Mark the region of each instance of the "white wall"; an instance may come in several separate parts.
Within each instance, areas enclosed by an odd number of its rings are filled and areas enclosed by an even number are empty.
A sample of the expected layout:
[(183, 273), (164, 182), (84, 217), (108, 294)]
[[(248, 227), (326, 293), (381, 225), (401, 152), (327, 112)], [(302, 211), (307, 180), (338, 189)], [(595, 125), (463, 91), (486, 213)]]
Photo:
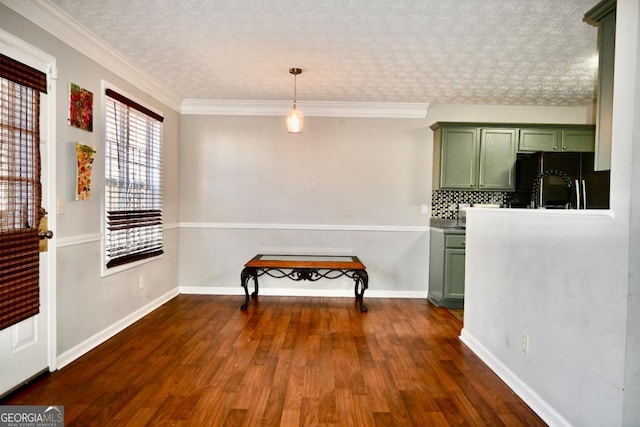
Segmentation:
[(630, 192), (629, 264), (628, 287), (625, 379), (624, 386), (623, 425), (628, 426), (640, 425), (640, 353), (640, 151), (638, 147), (640, 143), (640, 26), (640, 2), (636, 0), (619, 0), (619, 6), (623, 12), (617, 16), (618, 25), (622, 27), (624, 35), (617, 38), (617, 48), (623, 56), (621, 68), (617, 69), (615, 79), (627, 82), (626, 89), (616, 93), (616, 105), (623, 112), (628, 110), (628, 115), (614, 117), (616, 127), (615, 131), (616, 138), (620, 135), (623, 140), (631, 143), (631, 153), (625, 150), (619, 156), (628, 156), (631, 167)]
[[(76, 357), (106, 337), (115, 325), (123, 326), (148, 305), (177, 289), (178, 211), (178, 158), (179, 114), (138, 89), (124, 78), (99, 65), (4, 6), (0, 4), (0, 27), (10, 33), (56, 58), (58, 73), (57, 82), (56, 133), (57, 181), (51, 185), (64, 205), (64, 214), (57, 215), (57, 225), (51, 247), (57, 251), (57, 354), (67, 361)], [(138, 100), (161, 112), (165, 118), (163, 127), (165, 188), (164, 219), (169, 226), (165, 233), (165, 254), (162, 258), (123, 273), (101, 278), (100, 260), (101, 242), (101, 200), (104, 184), (103, 151), (103, 109), (101, 103), (101, 79), (108, 80)], [(93, 133), (68, 126), (68, 86), (71, 81), (94, 93), (94, 112)], [(93, 145), (98, 150), (93, 170), (91, 199), (87, 201), (75, 201), (75, 142)], [(138, 278), (141, 274), (147, 276), (145, 290), (139, 290)], [(46, 206), (51, 216), (56, 214), (56, 206)]]
[(420, 213), (420, 205), (430, 199), (428, 170), (431, 163), (431, 148), (424, 137), (430, 130), (425, 119), (352, 119), (307, 117), (303, 134), (290, 136), (286, 131), (283, 117), (186, 116), (181, 117), (181, 177), (182, 187), (180, 203), (181, 222), (376, 225), (402, 226), (427, 224), (426, 217)]
[[(239, 272), (246, 261), (259, 252), (356, 254), (369, 268), (371, 295), (378, 291), (395, 291), (397, 296), (426, 296), (428, 279), (428, 233), (429, 215), (421, 214), (421, 205), (430, 203), (431, 146), (427, 140), (428, 124), (424, 119), (375, 119), (306, 117), (304, 134), (288, 135), (282, 117), (187, 116), (182, 117), (181, 127), (180, 256), (180, 287), (185, 288), (229, 288), (228, 292), (239, 293)], [(348, 283), (292, 283), (263, 280), (260, 287), (268, 294), (273, 287), (331, 288), (353, 296)]]
[[(617, 219), (572, 216), (536, 211), (531, 212), (470, 210), (467, 214), (465, 306), (465, 324), (462, 336), (464, 341), (490, 365), (523, 398), (552, 425), (567, 421), (576, 426), (619, 425), (624, 374), (627, 266), (626, 251), (627, 241), (625, 229), (619, 226)], [(522, 335), (528, 335), (530, 353), (521, 352)]]
[[(638, 219), (636, 210), (630, 211), (630, 198), (638, 184), (637, 171), (640, 166), (636, 147), (640, 140), (634, 121), (638, 121), (637, 61), (638, 43), (638, 0), (618, 1), (618, 29), (617, 33), (611, 183), (611, 205), (613, 216), (578, 215), (574, 212), (513, 211), (499, 210), (492, 211), (472, 210), (467, 214), (467, 267), (465, 301), (465, 325), (461, 338), (478, 354), (551, 425), (604, 426), (640, 424), (637, 403), (640, 399), (637, 356), (640, 352), (638, 337)], [(526, 355), (521, 349), (522, 334), (529, 337), (529, 351)]]
[(509, 106), (487, 105), (435, 105), (430, 106), (428, 113), (428, 121), (430, 125), (438, 121), (466, 122), (533, 123), (544, 123), (551, 124), (555, 123), (568, 124), (594, 124), (594, 109), (593, 105), (573, 107), (559, 106), (555, 107), (547, 106)]

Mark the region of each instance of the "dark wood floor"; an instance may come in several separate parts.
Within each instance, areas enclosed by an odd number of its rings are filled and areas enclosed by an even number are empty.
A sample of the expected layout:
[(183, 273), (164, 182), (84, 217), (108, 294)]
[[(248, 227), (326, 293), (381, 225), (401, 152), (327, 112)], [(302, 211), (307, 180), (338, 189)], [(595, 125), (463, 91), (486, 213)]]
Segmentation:
[(64, 405), (66, 426), (279, 426), (317, 425), (344, 426), (445, 426), (451, 425), (534, 426), (546, 425), (468, 349), (457, 339), (462, 325), (451, 314), (420, 299), (366, 299), (369, 313), (361, 313), (351, 298), (262, 297), (246, 311), (239, 310), (242, 297), (181, 295), (73, 363), (6, 398), (1, 404), (36, 405)]

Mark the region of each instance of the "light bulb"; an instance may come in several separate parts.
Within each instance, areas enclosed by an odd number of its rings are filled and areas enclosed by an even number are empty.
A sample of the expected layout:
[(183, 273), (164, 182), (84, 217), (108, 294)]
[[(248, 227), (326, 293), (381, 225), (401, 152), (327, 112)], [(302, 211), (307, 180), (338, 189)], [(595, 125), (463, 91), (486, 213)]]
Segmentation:
[(294, 134), (298, 133), (302, 133), (304, 124), (304, 113), (297, 109), (295, 102), (292, 109), (288, 112), (286, 121), (287, 123), (287, 128), (288, 132)]

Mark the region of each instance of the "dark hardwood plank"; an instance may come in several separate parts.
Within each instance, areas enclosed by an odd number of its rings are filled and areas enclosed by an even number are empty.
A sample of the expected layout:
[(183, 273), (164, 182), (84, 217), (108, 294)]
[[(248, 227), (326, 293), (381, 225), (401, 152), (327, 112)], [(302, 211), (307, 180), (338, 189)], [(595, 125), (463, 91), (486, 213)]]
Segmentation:
[(368, 313), (362, 313), (350, 298), (261, 297), (245, 311), (239, 309), (243, 297), (181, 295), (63, 369), (48, 375), (5, 398), (0, 404), (33, 405), (64, 404), (67, 426), (114, 425), (121, 426), (168, 425), (293, 426), (314, 425), (337, 426), (459, 426), (472, 425), (541, 426), (545, 424), (457, 338), (462, 325), (445, 310), (418, 299), (368, 299)]

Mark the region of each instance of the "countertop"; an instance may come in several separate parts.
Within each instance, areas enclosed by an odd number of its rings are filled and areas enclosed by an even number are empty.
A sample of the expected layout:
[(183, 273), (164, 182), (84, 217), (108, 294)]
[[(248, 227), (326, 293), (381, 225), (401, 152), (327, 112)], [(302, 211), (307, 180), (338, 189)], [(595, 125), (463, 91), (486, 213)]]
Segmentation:
[(451, 233), (463, 234), (466, 232), (466, 228), (465, 223), (460, 221), (456, 219), (448, 219), (430, 218), (430, 227), (435, 230), (440, 230), (444, 232)]

